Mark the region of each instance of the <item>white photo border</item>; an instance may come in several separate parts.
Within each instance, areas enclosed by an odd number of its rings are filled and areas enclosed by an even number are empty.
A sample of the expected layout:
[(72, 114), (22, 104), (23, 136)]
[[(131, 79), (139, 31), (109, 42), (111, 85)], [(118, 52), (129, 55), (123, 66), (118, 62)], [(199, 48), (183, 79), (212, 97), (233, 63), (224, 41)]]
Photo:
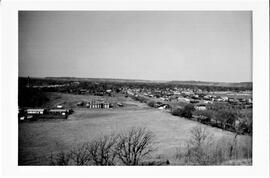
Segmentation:
[[(143, 176), (147, 177), (152, 176), (204, 176), (261, 176), (268, 177), (269, 173), (269, 8), (269, 2), (264, 0), (242, 0), (226, 1), (222, 0), (214, 1), (208, 1), (204, 0), (196, 1), (162, 1), (158, 0), (144, 1), (126, 1), (114, 0), (108, 1), (103, 0), (99, 1), (54, 1), (43, 1), (39, 2), (29, 1), (21, 1), (1, 2), (2, 32), (1, 57), (1, 114), (1, 166), (3, 171), (2, 175), (25, 176), (110, 176)], [(154, 166), (128, 167), (119, 166), (113, 167), (102, 167), (90, 166), (86, 167), (70, 166), (63, 167), (43, 166), (18, 166), (18, 122), (17, 118), (18, 106), (18, 23), (18, 11), (22, 10), (46, 11), (67, 10), (73, 11), (82, 10), (101, 10), (105, 11), (132, 10), (137, 10), (141, 11), (150, 10), (199, 11), (218, 11), (222, 10), (235, 11), (252, 11), (253, 21), (253, 102), (253, 161), (252, 166), (164, 166), (158, 167)]]

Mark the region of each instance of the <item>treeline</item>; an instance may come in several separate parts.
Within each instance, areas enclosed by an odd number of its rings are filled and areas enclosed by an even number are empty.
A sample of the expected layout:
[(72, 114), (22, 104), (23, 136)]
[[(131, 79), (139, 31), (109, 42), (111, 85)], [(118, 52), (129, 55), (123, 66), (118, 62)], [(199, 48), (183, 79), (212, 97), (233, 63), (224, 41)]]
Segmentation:
[(24, 87), (20, 87), (18, 91), (18, 105), (21, 107), (39, 107), (43, 105), (44, 104), (49, 101), (49, 99), (44, 92), (39, 90), (40, 89), (28, 88)]
[(211, 91), (233, 91), (237, 92), (241, 91), (252, 90), (252, 85), (244, 85), (227, 86), (203, 85), (181, 84), (169, 83), (163, 82), (165, 83), (160, 83), (132, 82), (128, 82), (122, 83), (124, 82), (110, 81), (99, 81), (101, 82), (93, 81), (81, 81), (80, 80), (79, 85), (74, 86), (73, 83), (78, 81), (74, 80), (63, 80), (46, 79), (29, 78), (31, 79), (19, 77), (19, 85), (26, 85), (29, 80), (30, 80), (31, 84), (34, 85), (60, 85), (69, 84), (69, 86), (61, 88), (50, 88), (50, 90), (57, 91), (64, 91), (68, 92), (71, 89), (79, 89), (77, 88), (86, 89), (90, 89), (90, 90), (95, 88), (98, 90), (103, 91), (107, 89), (112, 89), (116, 91), (117, 89), (122, 88), (133, 88), (148, 89), (153, 90), (158, 89), (163, 90), (169, 88), (173, 88), (177, 87), (182, 88), (187, 88), (195, 90), (201, 90), (210, 92)]
[(237, 111), (236, 109), (226, 107), (222, 107), (218, 104), (216, 108), (214, 103), (210, 106), (211, 109), (203, 110), (195, 110), (194, 106), (192, 104), (188, 104), (181, 108), (175, 108), (171, 111), (173, 115), (183, 117), (190, 119), (195, 120), (204, 124), (230, 131), (235, 132), (239, 134), (247, 134), (252, 135), (253, 128), (252, 127), (252, 115), (251, 113), (247, 114), (241, 113), (241, 111)]

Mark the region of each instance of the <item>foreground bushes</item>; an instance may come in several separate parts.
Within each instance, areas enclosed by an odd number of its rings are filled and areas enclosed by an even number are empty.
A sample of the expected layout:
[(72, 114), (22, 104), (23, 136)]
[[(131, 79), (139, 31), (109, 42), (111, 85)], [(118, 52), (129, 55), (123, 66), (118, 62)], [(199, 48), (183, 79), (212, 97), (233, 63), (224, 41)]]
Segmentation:
[(54, 155), (51, 154), (50, 161), (50, 165), (98, 165), (102, 166), (107, 165), (114, 165), (118, 164), (127, 165), (139, 165), (143, 162), (145, 158), (151, 158), (151, 153), (155, 151), (155, 148), (153, 147), (154, 135), (152, 132), (147, 130), (143, 128), (131, 128), (128, 132), (124, 132), (120, 134), (100, 137), (90, 142), (84, 143), (71, 150), (67, 152), (61, 152)]
[[(81, 144), (66, 152), (61, 151), (55, 155), (51, 154), (50, 159), (50, 165), (97, 165), (101, 166), (116, 165), (167, 165), (171, 163), (171, 161), (164, 157), (162, 159), (153, 157), (151, 154), (158, 150), (154, 145), (155, 137), (153, 133), (143, 128), (131, 128), (129, 131), (114, 135), (107, 135), (97, 138), (92, 141)], [(229, 137), (225, 137), (218, 140), (214, 140), (214, 137), (207, 131), (206, 127), (198, 126), (191, 129), (189, 136), (185, 143), (185, 146), (178, 149), (175, 156), (178, 161), (178, 165), (217, 165), (230, 164), (230, 160), (234, 160), (235, 165), (238, 160), (249, 160), (250, 163), (252, 159), (252, 143), (248, 136), (247, 139), (241, 139), (241, 142), (238, 141), (238, 134), (236, 134), (234, 138)]]
[(216, 165), (227, 164), (231, 160), (241, 160), (243, 159), (252, 160), (252, 145), (251, 140), (245, 140), (241, 143), (238, 143), (237, 137), (239, 137), (237, 133), (233, 139), (225, 138), (225, 137), (215, 141), (213, 135), (209, 134), (206, 127), (198, 126), (193, 128), (190, 132), (190, 138), (186, 142), (186, 146), (177, 150), (176, 157), (178, 160), (182, 160), (184, 164), (189, 165)]
[(147, 105), (151, 107), (155, 107), (156, 103), (157, 102), (150, 100), (152, 101), (148, 101), (147, 104)]

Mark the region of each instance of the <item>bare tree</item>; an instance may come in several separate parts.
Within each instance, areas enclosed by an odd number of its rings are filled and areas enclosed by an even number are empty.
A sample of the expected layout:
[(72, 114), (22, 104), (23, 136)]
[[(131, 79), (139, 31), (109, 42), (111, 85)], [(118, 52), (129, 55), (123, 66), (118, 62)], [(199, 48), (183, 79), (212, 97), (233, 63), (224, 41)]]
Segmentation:
[(91, 142), (87, 144), (87, 150), (89, 155), (90, 161), (91, 159), (92, 164), (97, 165), (115, 165), (115, 158), (116, 156), (115, 147), (117, 139), (117, 136), (105, 136), (98, 138)]
[(90, 142), (87, 142), (77, 146), (68, 152), (62, 152), (58, 153), (55, 158), (51, 153), (51, 164), (54, 165), (116, 165), (120, 161), (126, 165), (138, 165), (144, 161), (144, 158), (150, 157), (152, 152), (156, 149), (153, 148), (153, 140), (154, 136), (153, 133), (143, 128), (132, 128), (127, 132), (116, 135), (112, 134), (99, 137)]
[(141, 161), (145, 158), (149, 157), (154, 150), (153, 145), (153, 141), (154, 135), (152, 132), (148, 131), (144, 128), (132, 128), (126, 133), (120, 134), (118, 139), (119, 139), (117, 144), (116, 151), (117, 157), (121, 160), (123, 164), (128, 165), (139, 165), (140, 161)]
[(69, 165), (70, 163), (70, 154), (66, 152), (62, 151), (58, 153), (54, 156), (51, 152), (50, 159), (50, 165)]
[(73, 161), (75, 165), (87, 165), (91, 159), (89, 154), (88, 147), (88, 143), (83, 143), (85, 144), (79, 145), (75, 148), (73, 148), (70, 152), (70, 157)]
[(205, 165), (205, 164), (209, 164), (211, 161), (211, 157), (207, 152), (205, 149), (209, 148), (213, 142), (212, 136), (208, 134), (206, 127), (198, 126), (196, 127), (195, 127), (190, 131), (191, 135), (190, 139), (187, 142), (187, 146), (186, 161), (196, 164)]

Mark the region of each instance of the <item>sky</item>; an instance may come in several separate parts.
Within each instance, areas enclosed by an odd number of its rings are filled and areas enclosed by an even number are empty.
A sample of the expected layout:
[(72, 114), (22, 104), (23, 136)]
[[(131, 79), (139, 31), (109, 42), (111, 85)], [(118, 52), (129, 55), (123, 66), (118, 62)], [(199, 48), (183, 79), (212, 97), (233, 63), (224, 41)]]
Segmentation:
[(19, 11), (19, 76), (42, 77), (75, 77), (98, 78), (141, 79), (152, 80), (188, 80), (222, 82), (252, 82), (252, 13), (248, 11)]

